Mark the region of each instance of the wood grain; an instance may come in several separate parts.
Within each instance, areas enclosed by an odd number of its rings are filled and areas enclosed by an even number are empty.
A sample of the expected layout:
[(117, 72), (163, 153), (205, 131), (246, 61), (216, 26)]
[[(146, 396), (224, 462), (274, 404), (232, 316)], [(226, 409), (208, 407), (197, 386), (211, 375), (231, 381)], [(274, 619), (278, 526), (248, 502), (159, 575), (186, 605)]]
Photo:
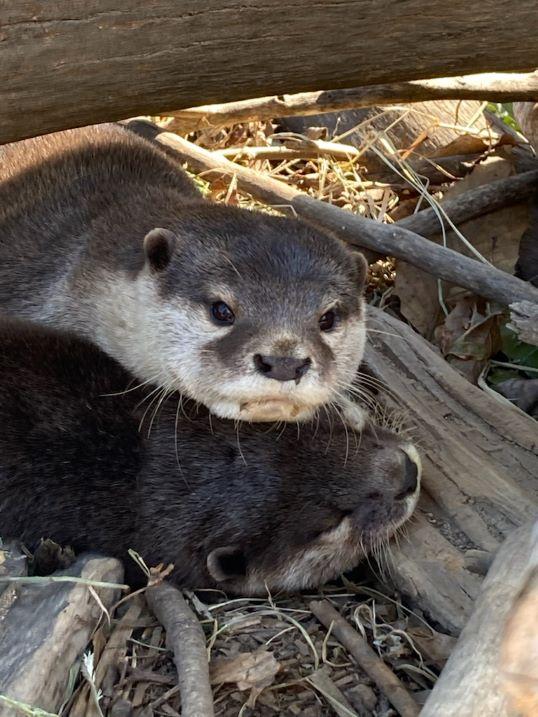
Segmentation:
[(223, 102), (267, 95), (410, 80), (485, 71), (533, 70), (538, 56), (535, 0), (484, 0), (480, 4), (457, 0), (449, 4), (436, 0), (371, 1), (367, 0), (296, 0), (292, 3), (275, 0), (151, 0), (144, 2), (108, 0), (21, 0), (0, 3), (0, 65), (3, 79), (0, 88), (0, 143), (61, 129), (141, 114), (156, 114), (202, 104)]

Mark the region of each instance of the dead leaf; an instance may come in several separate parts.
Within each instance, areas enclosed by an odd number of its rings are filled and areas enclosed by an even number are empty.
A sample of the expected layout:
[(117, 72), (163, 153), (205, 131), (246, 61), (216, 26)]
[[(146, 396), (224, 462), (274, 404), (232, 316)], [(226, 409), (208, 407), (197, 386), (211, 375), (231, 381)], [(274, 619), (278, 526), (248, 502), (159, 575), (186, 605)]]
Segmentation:
[(501, 348), (500, 323), (502, 311), (486, 311), (487, 303), (469, 296), (459, 300), (444, 322), (436, 331), (436, 338), (442, 352), (453, 367), (457, 369), (472, 382), (476, 382), (487, 360)]
[(261, 648), (253, 653), (242, 653), (232, 659), (217, 659), (210, 666), (210, 676), (212, 684), (237, 683), (238, 690), (244, 690), (255, 688), (255, 692), (259, 693), (264, 688), (272, 684), (276, 675), (280, 671), (281, 666), (272, 653)]
[(440, 669), (442, 668), (448, 659), (456, 643), (456, 638), (436, 631), (432, 628), (427, 628), (421, 626), (408, 628), (407, 632), (417, 647), (426, 659)]

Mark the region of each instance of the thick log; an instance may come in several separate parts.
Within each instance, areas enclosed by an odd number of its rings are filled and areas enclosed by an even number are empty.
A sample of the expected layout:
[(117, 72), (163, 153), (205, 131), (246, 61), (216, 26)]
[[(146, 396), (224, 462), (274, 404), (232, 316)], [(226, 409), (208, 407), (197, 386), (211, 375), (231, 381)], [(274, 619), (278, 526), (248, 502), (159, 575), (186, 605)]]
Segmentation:
[(392, 558), (389, 565), (394, 582), (410, 601), (452, 634), (458, 634), (469, 616), (480, 585), (480, 578), (466, 569), (465, 550), (475, 547), (493, 554), (501, 541), (517, 527), (538, 515), (538, 434), (535, 421), (515, 407), (501, 403), (471, 384), (447, 364), (428, 342), (406, 325), (379, 310), (370, 307), (368, 317), (370, 332), (365, 359), (372, 378), (365, 378), (365, 387), (374, 382), (388, 388), (379, 395), (404, 420), (421, 449), (424, 469), (421, 510), (406, 531), (407, 537), (391, 547)]
[(198, 171), (204, 171), (204, 178), (219, 177), (235, 178), (239, 187), (265, 203), (288, 210), (360, 249), (365, 248), (402, 259), (437, 277), (457, 284), (471, 290), (478, 295), (505, 304), (526, 300), (532, 303), (538, 303), (538, 290), (513, 276), (426, 240), (422, 237), (396, 225), (388, 225), (369, 220), (313, 198), (277, 180), (241, 166), (226, 159), (217, 152), (210, 152), (168, 132), (157, 133), (153, 135), (157, 142)]
[(173, 112), (175, 120), (170, 129), (182, 133), (209, 127), (218, 127), (243, 122), (274, 119), (278, 117), (303, 116), (375, 106), (449, 99), (456, 100), (471, 99), (495, 102), (528, 101), (538, 100), (538, 72), (526, 73), (490, 73), (379, 85), (264, 97), (222, 104), (199, 106)]
[(0, 143), (56, 130), (140, 114), (158, 114), (167, 110), (270, 94), (345, 87), (485, 71), (534, 70), (538, 53), (538, 37), (535, 31), (536, 9), (534, 0), (484, 0), (480, 5), (458, 0), (450, 3), (432, 0), (426, 9), (422, 0), (408, 0), (404, 2), (357, 0), (323, 3), (300, 0), (291, 3), (278, 0), (153, 0), (149, 3), (108, 0), (58, 0), (53, 3), (42, 0), (25, 0), (0, 5), (0, 60), (2, 83), (0, 90)]
[[(88, 585), (78, 582), (57, 582), (44, 584), (16, 585), (17, 595), (0, 623), (0, 694), (6, 699), (0, 699), (0, 717), (11, 717), (18, 712), (13, 705), (13, 701), (53, 713), (57, 711), (64, 700), (69, 670), (82, 653), (102, 614), (102, 609), (95, 597), (95, 593), (106, 608), (110, 607), (117, 598), (118, 592), (115, 588), (92, 587), (93, 594)], [(84, 555), (62, 574), (79, 577), (88, 580), (115, 583), (121, 582), (123, 575), (123, 566), (115, 559)]]
[[(522, 689), (523, 670), (536, 676), (536, 647), (538, 640), (536, 613), (528, 614), (526, 626), (516, 625), (518, 618), (513, 612), (518, 602), (517, 598), (532, 572), (538, 565), (538, 525), (533, 521), (514, 532), (502, 545), (484, 582), (472, 615), (421, 713), (422, 717), (512, 717), (515, 713), (507, 696), (515, 697), (519, 716), (528, 717), (536, 714), (538, 684), (529, 685), (529, 691)], [(519, 676), (509, 672), (515, 663), (521, 671)], [(527, 648), (534, 642), (534, 655)], [(517, 699), (523, 692), (523, 701)], [(534, 605), (536, 605), (536, 592), (534, 592)]]

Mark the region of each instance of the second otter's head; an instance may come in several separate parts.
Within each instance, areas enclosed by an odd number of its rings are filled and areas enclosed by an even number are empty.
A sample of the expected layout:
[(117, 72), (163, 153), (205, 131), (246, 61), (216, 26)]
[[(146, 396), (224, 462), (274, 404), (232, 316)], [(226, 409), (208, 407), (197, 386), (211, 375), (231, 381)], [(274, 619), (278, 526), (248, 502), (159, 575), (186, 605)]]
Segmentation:
[(362, 294), (367, 266), (362, 256), (351, 252), (343, 244), (298, 221), (214, 205), (193, 204), (168, 229), (153, 229), (145, 237), (146, 264), (143, 275), (148, 294), (144, 313), (148, 366), (130, 366), (140, 377), (158, 376), (157, 382), (177, 389), (203, 404), (219, 417), (254, 421), (296, 421), (311, 417), (317, 408), (338, 398), (352, 381), (362, 357), (366, 337)]

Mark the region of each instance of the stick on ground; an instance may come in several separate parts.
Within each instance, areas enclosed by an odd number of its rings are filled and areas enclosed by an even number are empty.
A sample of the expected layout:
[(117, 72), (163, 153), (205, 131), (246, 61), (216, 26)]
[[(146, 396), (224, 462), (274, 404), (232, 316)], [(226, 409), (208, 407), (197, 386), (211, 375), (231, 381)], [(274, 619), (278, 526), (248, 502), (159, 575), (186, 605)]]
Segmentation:
[[(442, 203), (442, 210), (456, 226), (463, 222), (468, 221), (477, 217), (523, 201), (533, 194), (538, 191), (538, 170), (532, 170), (513, 176), (497, 180), (470, 190)], [(398, 221), (397, 226), (419, 234), (424, 237), (429, 237), (441, 234), (441, 225), (438, 214), (432, 208), (428, 208)], [(444, 219), (445, 228), (450, 231), (450, 225)]]
[(162, 132), (155, 128), (154, 139), (196, 170), (204, 172), (204, 176), (209, 179), (213, 176), (235, 178), (239, 187), (261, 201), (283, 209), (287, 206), (293, 212), (304, 219), (337, 236), (351, 245), (403, 259), (437, 277), (471, 290), (479, 296), (505, 304), (526, 300), (538, 304), (538, 289), (513, 276), (451, 250), (435, 244), (414, 233), (394, 225), (387, 225), (361, 217), (332, 205), (317, 200), (277, 180), (228, 161), (217, 152), (210, 152), (172, 133)]
[(165, 629), (169, 649), (173, 651), (180, 689), (182, 705), (181, 713), (183, 717), (210, 717), (214, 714), (213, 701), (209, 678), (209, 672), (205, 636), (198, 620), (187, 604), (179, 590), (168, 583), (164, 582), (147, 589), (146, 596), (149, 606)]
[(328, 629), (332, 628), (332, 635), (338, 639), (356, 660), (359, 665), (384, 693), (392, 705), (398, 710), (402, 717), (417, 717), (420, 711), (419, 706), (401, 682), (392, 671), (376, 654), (363, 638), (352, 627), (332, 606), (328, 601), (314, 601), (309, 604), (310, 609), (321, 623)]

